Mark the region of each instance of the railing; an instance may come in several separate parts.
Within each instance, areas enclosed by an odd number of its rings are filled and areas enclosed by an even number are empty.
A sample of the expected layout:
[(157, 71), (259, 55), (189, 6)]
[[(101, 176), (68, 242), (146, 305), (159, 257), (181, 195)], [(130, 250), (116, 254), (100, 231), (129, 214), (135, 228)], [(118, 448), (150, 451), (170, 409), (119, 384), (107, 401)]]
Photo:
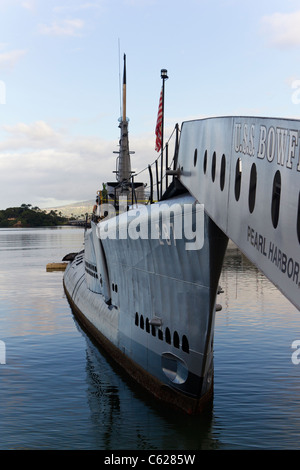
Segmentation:
[[(132, 176), (132, 182), (138, 176), (143, 174), (144, 178), (139, 178), (145, 180), (146, 178), (145, 174), (148, 170), (148, 181), (147, 186), (149, 189), (149, 195), (147, 203), (152, 203), (161, 200), (164, 192), (169, 187), (169, 170), (173, 168), (174, 171), (177, 165), (179, 142), (179, 136), (180, 132), (178, 123), (176, 124), (169, 138), (164, 146), (162, 154), (155, 160), (145, 168)], [(173, 158), (169, 163), (169, 154), (170, 146), (173, 151)], [(162, 157), (165, 161), (161, 164)]]

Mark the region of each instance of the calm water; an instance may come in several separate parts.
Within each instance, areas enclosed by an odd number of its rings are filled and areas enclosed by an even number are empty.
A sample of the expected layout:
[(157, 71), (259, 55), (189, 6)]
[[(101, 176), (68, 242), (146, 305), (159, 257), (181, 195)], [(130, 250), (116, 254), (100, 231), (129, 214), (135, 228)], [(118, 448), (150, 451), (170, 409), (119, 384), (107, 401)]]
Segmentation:
[(116, 368), (79, 327), (71, 312), (63, 291), (61, 272), (46, 273), (46, 263), (60, 261), (65, 254), (82, 248), (83, 230), (76, 228), (55, 228), (51, 229), (0, 229), (0, 340), (6, 344), (5, 364), (0, 364), (0, 449), (54, 449), (145, 450), (234, 449), (300, 449), (300, 366), (292, 363), (292, 342), (300, 339), (300, 314), (234, 247), (228, 250), (220, 283), (225, 291), (217, 298), (224, 308), (217, 314), (215, 332), (215, 376), (214, 399), (212, 410), (197, 418), (167, 410), (144, 393)]

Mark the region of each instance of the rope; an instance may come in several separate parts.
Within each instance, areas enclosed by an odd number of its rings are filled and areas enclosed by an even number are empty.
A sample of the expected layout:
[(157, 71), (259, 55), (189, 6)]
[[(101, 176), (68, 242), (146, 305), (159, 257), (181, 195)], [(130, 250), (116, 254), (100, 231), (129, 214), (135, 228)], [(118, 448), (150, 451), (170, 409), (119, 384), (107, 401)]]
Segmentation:
[[(176, 131), (176, 125), (173, 130), (169, 138), (165, 144), (163, 149), (164, 151), (166, 147), (169, 143), (173, 136), (175, 131)], [(149, 169), (148, 168), (149, 165), (147, 165), (147, 167), (141, 170), (137, 173), (135, 173), (135, 177), (139, 175), (145, 171)], [(155, 165), (156, 161), (159, 161), (161, 157), (161, 155), (155, 159), (150, 165), (151, 167), (154, 165)], [(169, 165), (171, 166), (171, 165), (174, 161), (174, 155)], [(180, 130), (178, 127), (178, 131), (180, 132)], [(166, 176), (165, 174), (164, 177)]]

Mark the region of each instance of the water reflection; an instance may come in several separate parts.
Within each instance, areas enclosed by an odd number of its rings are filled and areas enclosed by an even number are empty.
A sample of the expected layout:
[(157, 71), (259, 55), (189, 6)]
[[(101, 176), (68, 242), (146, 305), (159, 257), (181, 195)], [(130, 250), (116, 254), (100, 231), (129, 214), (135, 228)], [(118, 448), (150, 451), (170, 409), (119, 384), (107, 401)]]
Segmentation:
[[(53, 227), (55, 228), (29, 229), (0, 229), (0, 250), (1, 254), (0, 273), (0, 317), (5, 323), (5, 336), (25, 336), (29, 334), (51, 334), (55, 331), (63, 331), (60, 306), (65, 302), (62, 286), (62, 273), (56, 272), (46, 273), (46, 263), (54, 261), (60, 261), (70, 247), (81, 245), (84, 232), (76, 232), (71, 228)], [(59, 282), (60, 290), (56, 289)], [(80, 235), (73, 239), (75, 234)]]
[(217, 447), (217, 440), (212, 438), (212, 410), (208, 410), (200, 417), (191, 417), (181, 412), (177, 413), (160, 403), (141, 388), (131, 381), (129, 377), (124, 373), (117, 366), (98, 345), (94, 344), (90, 338), (84, 333), (86, 341), (86, 367), (87, 397), (95, 434), (97, 438), (97, 447), (101, 449), (135, 449), (139, 450), (152, 449), (209, 449)]
[(69, 449), (179, 449), (244, 449), (252, 448), (299, 449), (300, 421), (300, 367), (291, 362), (291, 343), (300, 337), (300, 324), (299, 313), (233, 245), (229, 246), (220, 282), (225, 292), (217, 297), (223, 308), (216, 316), (214, 350), (215, 372), (214, 398), (211, 409), (199, 417), (192, 417), (170, 410), (133, 383), (85, 333), (74, 318), (63, 292), (61, 272), (46, 273), (46, 263), (61, 260), (66, 253), (82, 249), (83, 229), (66, 229), (16, 230), (0, 230), (0, 339), (6, 344), (6, 365), (0, 365), (1, 400), (0, 405), (0, 448)]
[(299, 424), (300, 419), (298, 395), (300, 384), (300, 368), (293, 365), (291, 359), (291, 345), (294, 339), (300, 338), (300, 321), (299, 312), (239, 251), (236, 247), (231, 244), (227, 253), (221, 278), (221, 282), (224, 292), (219, 300), (223, 305), (223, 310), (217, 314), (215, 333), (215, 390), (214, 413), (221, 431), (221, 437), (226, 446), (232, 448), (283, 448), (287, 445), (297, 448), (299, 444)]

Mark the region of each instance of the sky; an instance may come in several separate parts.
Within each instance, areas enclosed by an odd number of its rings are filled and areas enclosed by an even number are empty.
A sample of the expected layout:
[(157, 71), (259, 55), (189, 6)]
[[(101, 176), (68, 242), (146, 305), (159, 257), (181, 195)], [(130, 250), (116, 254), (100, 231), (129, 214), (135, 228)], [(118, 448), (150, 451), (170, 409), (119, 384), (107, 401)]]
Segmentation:
[(210, 116), (245, 115), (298, 118), (300, 114), (300, 0), (253, 0), (249, 2), (240, 0), (118, 0), (0, 0), (0, 209), (27, 204), (44, 208), (94, 199), (103, 182), (114, 181), (115, 161), (119, 138), (118, 119), (120, 115), (120, 83), (123, 53), (127, 59), (127, 109), (130, 149), (135, 152), (132, 156), (132, 169), (139, 172), (159, 156), (155, 150), (155, 131), (161, 82), (160, 71), (166, 67), (169, 78), (165, 83), (165, 141), (171, 133), (176, 123)]

